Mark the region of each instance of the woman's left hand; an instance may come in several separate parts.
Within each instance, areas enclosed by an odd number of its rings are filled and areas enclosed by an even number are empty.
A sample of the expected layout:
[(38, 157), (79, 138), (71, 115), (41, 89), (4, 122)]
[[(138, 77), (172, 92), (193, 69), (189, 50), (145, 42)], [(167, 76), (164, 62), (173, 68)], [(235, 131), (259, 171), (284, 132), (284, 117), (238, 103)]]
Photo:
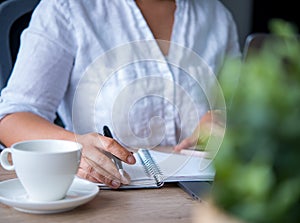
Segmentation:
[(223, 137), (225, 130), (225, 112), (220, 110), (211, 110), (213, 111), (208, 111), (201, 119), (198, 125), (191, 136), (183, 140), (173, 148), (175, 151), (179, 151), (183, 149), (193, 148), (197, 145), (198, 145), (205, 150), (207, 144), (210, 137), (215, 136)]

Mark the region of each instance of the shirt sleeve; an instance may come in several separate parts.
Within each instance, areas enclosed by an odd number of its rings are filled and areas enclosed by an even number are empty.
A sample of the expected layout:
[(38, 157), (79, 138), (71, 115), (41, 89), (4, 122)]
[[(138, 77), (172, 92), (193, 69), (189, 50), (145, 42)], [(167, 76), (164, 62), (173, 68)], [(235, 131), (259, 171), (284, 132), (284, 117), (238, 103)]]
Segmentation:
[(24, 30), (21, 36), (21, 42), (19, 51), (16, 62), (6, 88), (2, 89), (0, 100), (0, 120), (6, 115), (17, 112), (31, 112), (41, 116), (52, 122), (55, 118), (55, 113), (66, 91), (71, 73), (76, 49), (76, 44), (74, 30), (68, 14), (68, 4), (61, 0), (42, 0), (33, 13), (30, 23), (28, 28)]

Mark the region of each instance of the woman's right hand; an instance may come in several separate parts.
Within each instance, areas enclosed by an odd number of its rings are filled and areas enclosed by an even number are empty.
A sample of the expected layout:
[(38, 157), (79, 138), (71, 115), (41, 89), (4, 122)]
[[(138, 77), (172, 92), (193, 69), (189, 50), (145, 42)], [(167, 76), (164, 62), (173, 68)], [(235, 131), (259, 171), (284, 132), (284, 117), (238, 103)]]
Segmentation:
[[(128, 164), (133, 164), (136, 162), (132, 153), (123, 147), (116, 141), (111, 138), (102, 136), (97, 133), (91, 133), (83, 135), (74, 134), (74, 133), (54, 124), (43, 118), (35, 114), (28, 112), (19, 112), (4, 116), (0, 123), (0, 139), (7, 147), (15, 143), (23, 140), (46, 139), (59, 139), (76, 141), (83, 145), (81, 161), (77, 175), (82, 178), (95, 182), (105, 183), (107, 185), (113, 188), (117, 188), (122, 184), (126, 184), (130, 183), (130, 179), (129, 175), (125, 173), (125, 177), (122, 177), (111, 159), (105, 154), (110, 153), (116, 156)], [(14, 130), (18, 128), (18, 132)]]
[(121, 175), (110, 157), (105, 154), (110, 153), (122, 160), (124, 162), (130, 164), (134, 164), (136, 161), (132, 153), (119, 144), (117, 141), (111, 138), (100, 135), (97, 133), (91, 133), (83, 135), (76, 135), (77, 142), (83, 145), (82, 155), (80, 164), (79, 169), (77, 175), (80, 177), (96, 183), (103, 183), (107, 185), (112, 188), (119, 188), (123, 184), (130, 184), (130, 179), (129, 175), (125, 172), (124, 176)]

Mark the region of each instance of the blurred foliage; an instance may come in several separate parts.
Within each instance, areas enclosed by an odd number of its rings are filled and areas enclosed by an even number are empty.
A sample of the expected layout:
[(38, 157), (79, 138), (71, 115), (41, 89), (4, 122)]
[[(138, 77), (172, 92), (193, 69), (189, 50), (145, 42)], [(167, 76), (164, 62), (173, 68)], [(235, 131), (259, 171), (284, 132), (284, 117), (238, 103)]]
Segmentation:
[[(300, 45), (295, 28), (290, 24), (281, 20), (271, 20), (270, 28), (273, 38), (267, 41), (259, 51), (253, 51), (245, 61), (228, 60), (222, 71), (220, 82), (224, 91), (225, 98), (230, 106), (227, 113), (227, 127), (225, 137), (219, 152), (215, 160), (216, 176), (213, 192), (213, 198), (217, 206), (229, 213), (247, 222), (260, 223), (299, 222), (300, 218)], [(239, 83), (235, 87), (236, 75), (240, 71)]]

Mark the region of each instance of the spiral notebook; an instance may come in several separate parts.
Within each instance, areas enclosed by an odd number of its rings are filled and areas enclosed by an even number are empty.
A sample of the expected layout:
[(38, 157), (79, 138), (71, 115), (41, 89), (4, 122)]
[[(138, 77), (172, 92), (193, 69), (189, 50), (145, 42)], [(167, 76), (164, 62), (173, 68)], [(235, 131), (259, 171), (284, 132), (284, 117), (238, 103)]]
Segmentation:
[[(165, 183), (169, 182), (190, 181), (213, 181), (215, 175), (215, 171), (212, 165), (212, 160), (200, 157), (188, 156), (175, 153), (169, 153), (161, 152), (153, 150), (145, 149), (139, 149), (134, 155), (137, 161), (135, 165), (129, 165), (123, 162), (123, 167), (126, 172), (130, 175), (131, 179), (131, 185), (123, 185), (120, 189), (154, 188), (158, 188), (162, 187)], [(100, 188), (106, 189), (107, 187), (99, 183)]]

